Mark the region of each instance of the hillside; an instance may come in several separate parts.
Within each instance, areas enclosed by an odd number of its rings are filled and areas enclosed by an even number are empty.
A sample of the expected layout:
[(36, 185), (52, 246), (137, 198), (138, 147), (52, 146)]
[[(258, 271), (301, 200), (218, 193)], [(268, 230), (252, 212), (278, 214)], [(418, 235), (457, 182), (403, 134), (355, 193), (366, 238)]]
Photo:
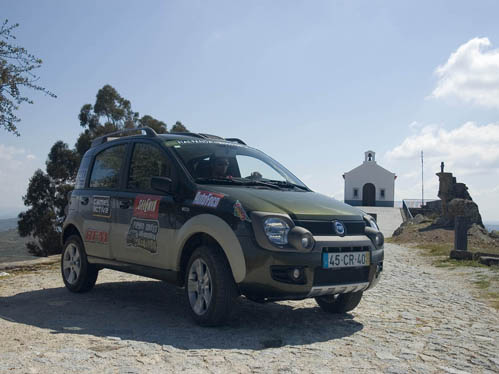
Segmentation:
[(17, 226), (17, 218), (10, 218), (6, 219), (0, 219), (0, 232), (6, 231), (11, 229), (15, 229)]
[(35, 258), (27, 251), (26, 244), (31, 238), (21, 238), (18, 234), (17, 229), (11, 229), (7, 230), (0, 230), (0, 262), (9, 262)]

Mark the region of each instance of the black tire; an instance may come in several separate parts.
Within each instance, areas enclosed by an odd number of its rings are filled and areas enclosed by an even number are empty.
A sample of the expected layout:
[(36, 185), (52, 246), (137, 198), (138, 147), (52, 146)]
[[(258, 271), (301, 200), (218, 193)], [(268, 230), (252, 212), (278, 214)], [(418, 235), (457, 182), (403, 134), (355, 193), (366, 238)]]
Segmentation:
[(362, 290), (359, 292), (347, 293), (335, 295), (327, 295), (314, 298), (322, 310), (329, 313), (340, 314), (348, 312), (356, 308), (360, 302), (363, 294)]
[[(226, 323), (230, 318), (234, 305), (234, 301), (238, 294), (236, 285), (231, 272), (230, 266), (225, 256), (219, 248), (206, 246), (202, 245), (195, 250), (190, 258), (186, 268), (185, 279), (185, 293), (191, 316), (200, 326), (218, 326)], [(210, 285), (210, 300), (207, 304), (202, 294), (203, 293), (194, 268), (199, 262), (211, 280)], [(196, 311), (193, 303), (193, 299), (198, 300), (200, 297), (205, 310)], [(197, 287), (197, 291), (194, 291), (192, 286)], [(188, 286), (191, 279), (191, 288)]]
[[(82, 293), (91, 290), (95, 285), (98, 275), (98, 269), (93, 265), (88, 263), (83, 244), (79, 236), (73, 235), (68, 238), (64, 244), (63, 251), (61, 257), (61, 273), (65, 285), (71, 292)], [(75, 269), (79, 269), (79, 271), (75, 271)]]

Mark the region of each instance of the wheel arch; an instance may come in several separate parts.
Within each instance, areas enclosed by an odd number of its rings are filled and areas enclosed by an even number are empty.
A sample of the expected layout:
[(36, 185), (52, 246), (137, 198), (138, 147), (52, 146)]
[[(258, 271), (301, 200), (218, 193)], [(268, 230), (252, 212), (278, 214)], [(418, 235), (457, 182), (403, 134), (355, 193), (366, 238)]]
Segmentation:
[(194, 217), (185, 223), (179, 231), (177, 243), (179, 250), (177, 258), (177, 267), (179, 270), (180, 282), (183, 283), (187, 263), (194, 250), (200, 245), (204, 244), (213, 246), (221, 250), (228, 262), (234, 279), (236, 283), (240, 283), (246, 276), (246, 265), (242, 248), (234, 232), (227, 223), (217, 216), (209, 214), (203, 214)]
[(70, 223), (64, 227), (61, 237), (61, 245), (64, 246), (64, 244), (68, 238), (72, 235), (77, 235), (82, 241), (83, 243), (83, 239), (79, 231), (75, 225)]

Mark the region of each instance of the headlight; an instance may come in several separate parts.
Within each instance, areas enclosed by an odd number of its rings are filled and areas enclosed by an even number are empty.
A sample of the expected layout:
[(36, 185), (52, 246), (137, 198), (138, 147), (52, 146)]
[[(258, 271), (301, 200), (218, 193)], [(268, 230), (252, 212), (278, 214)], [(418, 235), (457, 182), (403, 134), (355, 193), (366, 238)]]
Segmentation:
[(265, 219), (264, 224), (264, 230), (267, 237), (270, 242), (277, 245), (286, 245), (288, 242), (288, 235), (290, 228), (287, 222), (280, 218), (273, 217)]
[(380, 231), (379, 228), (374, 220), (375, 219), (369, 219), (368, 221), (370, 226), (375, 229), (375, 230)]
[(366, 222), (367, 226), (369, 226), (377, 231), (380, 231), (378, 226), (373, 217), (369, 215), (366, 215), (363, 217), (365, 222)]

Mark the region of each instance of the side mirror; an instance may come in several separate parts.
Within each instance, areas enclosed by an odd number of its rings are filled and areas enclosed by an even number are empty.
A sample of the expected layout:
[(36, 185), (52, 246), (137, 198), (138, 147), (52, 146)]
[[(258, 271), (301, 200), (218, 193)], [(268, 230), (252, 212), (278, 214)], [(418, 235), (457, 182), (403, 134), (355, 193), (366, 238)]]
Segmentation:
[(172, 189), (172, 182), (171, 178), (155, 176), (151, 178), (151, 188), (165, 193), (171, 193)]

